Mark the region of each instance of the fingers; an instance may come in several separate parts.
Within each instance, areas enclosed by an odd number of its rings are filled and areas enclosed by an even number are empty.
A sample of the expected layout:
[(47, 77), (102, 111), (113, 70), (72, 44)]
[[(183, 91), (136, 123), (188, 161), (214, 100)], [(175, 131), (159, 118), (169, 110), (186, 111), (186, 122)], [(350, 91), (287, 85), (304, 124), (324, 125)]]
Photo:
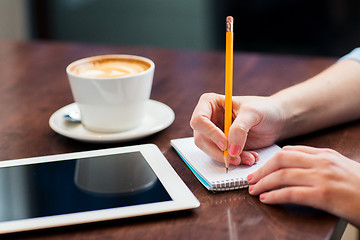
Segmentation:
[(253, 151), (244, 151), (240, 154), (241, 164), (250, 165), (250, 166), (257, 162), (259, 160), (259, 156), (258, 153), (257, 153)]
[(306, 205), (315, 207), (313, 199), (316, 193), (314, 184), (317, 182), (317, 172), (316, 168), (310, 168), (314, 163), (309, 154), (298, 150), (308, 150), (312, 151), (312, 149), (300, 148), (291, 148), (286, 148), (277, 154), (266, 164), (256, 172), (248, 176), (249, 187), (249, 193), (252, 195), (260, 195), (259, 197), (262, 202), (269, 204), (276, 204), (289, 203)]
[(243, 150), (247, 139), (248, 133), (252, 127), (256, 126), (260, 121), (260, 117), (258, 113), (253, 109), (252, 109), (245, 107), (241, 107), (240, 105), (240, 109), (237, 116), (231, 126), (229, 130), (229, 136), (228, 145), (229, 143), (228, 151), (230, 155), (234, 157), (239, 155)]
[[(333, 157), (338, 158), (337, 152), (326, 149), (321, 149), (303, 146), (286, 146), (261, 168), (248, 176), (249, 188), (250, 195), (259, 195), (262, 202), (269, 204), (278, 204), (289, 203), (305, 205), (318, 208), (323, 208), (326, 204), (323, 199), (325, 191), (329, 195), (329, 186), (334, 186), (330, 182), (339, 171), (332, 172), (328, 169), (334, 169), (334, 166), (325, 168), (321, 162), (326, 162), (324, 156), (328, 159)], [(337, 176), (335, 182), (338, 182), (339, 176)], [(331, 162), (333, 160), (327, 160)]]
[(193, 112), (190, 124), (193, 130), (206, 137), (212, 141), (217, 145), (219, 149), (223, 151), (227, 149), (227, 139), (225, 135), (221, 129), (216, 126), (212, 119), (216, 115), (220, 114), (218, 109), (216, 109), (218, 104), (217, 101), (222, 101), (222, 96), (215, 94), (203, 94)]
[(219, 162), (224, 162), (224, 154), (214, 142), (209, 139), (205, 136), (198, 132), (194, 132), (194, 139), (195, 145), (203, 151), (207, 153), (210, 157)]
[(234, 165), (238, 165), (243, 164), (251, 166), (259, 160), (259, 156), (258, 153), (251, 151), (244, 151), (239, 155), (241, 156), (231, 157), (230, 160), (230, 164)]
[(316, 195), (316, 191), (314, 188), (310, 187), (298, 186), (294, 186), (296, 187), (291, 187), (283, 188), (271, 191), (271, 192), (262, 193), (259, 197), (261, 202), (268, 204), (279, 204), (290, 203), (294, 204), (305, 205), (318, 208), (321, 206), (317, 206), (319, 203), (313, 200), (314, 196)]
[(316, 180), (316, 172), (312, 170), (307, 169), (289, 168), (284, 168), (286, 169), (281, 169), (268, 175), (264, 177), (260, 180), (254, 185), (253, 184), (249, 190), (250, 194), (254, 195), (258, 195), (261, 193), (276, 189), (283, 187), (292, 186), (312, 186)]
[[(209, 140), (209, 139), (201, 134), (200, 133), (194, 132), (194, 134), (195, 144), (202, 150), (215, 160), (219, 162), (224, 162), (224, 155), (223, 151), (220, 150), (215, 143)], [(245, 164), (248, 165), (252, 165), (258, 161), (259, 157), (258, 153), (251, 151), (243, 151), (240, 156), (230, 158), (230, 164), (235, 165)]]
[(262, 167), (255, 172), (248, 176), (248, 180), (249, 184), (254, 184), (267, 175), (280, 169), (285, 168), (311, 168), (314, 163), (313, 158), (310, 157), (309, 153), (297, 150), (292, 147), (285, 147), (279, 152)]
[(292, 151), (299, 151), (305, 153), (312, 154), (316, 154), (322, 151), (320, 150), (322, 149), (318, 148), (306, 146), (300, 145), (298, 146), (286, 146), (282, 148), (283, 150)]
[(233, 157), (238, 156), (242, 152), (243, 148), (244, 148), (248, 133), (249, 130), (241, 127), (233, 123), (230, 128), (229, 130), (229, 134), (228, 145), (229, 143), (228, 151), (229, 155)]
[[(224, 96), (212, 93), (206, 93), (201, 96), (197, 105), (194, 110), (190, 123), (190, 125), (194, 131), (195, 144), (210, 156), (219, 162), (223, 162), (223, 151), (228, 150), (231, 157), (230, 163), (234, 165), (244, 164), (253, 165), (258, 159), (257, 153), (243, 151), (249, 129), (255, 124), (258, 119), (254, 114), (250, 114), (250, 117), (243, 109), (244, 116), (243, 121), (235, 120), (229, 131), (229, 141), (220, 127), (217, 126), (223, 126), (224, 112), (224, 103), (225, 99)], [(230, 145), (227, 143), (233, 143)]]

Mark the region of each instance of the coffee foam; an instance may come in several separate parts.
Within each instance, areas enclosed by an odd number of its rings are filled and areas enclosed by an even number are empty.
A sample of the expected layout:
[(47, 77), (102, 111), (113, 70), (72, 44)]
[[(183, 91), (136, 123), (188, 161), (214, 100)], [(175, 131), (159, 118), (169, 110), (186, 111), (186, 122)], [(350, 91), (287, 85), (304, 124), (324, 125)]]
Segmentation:
[(109, 78), (120, 77), (138, 74), (150, 68), (150, 64), (144, 61), (136, 59), (125, 59), (109, 58), (104, 59), (98, 59), (74, 66), (70, 71), (74, 73), (79, 76), (85, 77), (96, 78)]

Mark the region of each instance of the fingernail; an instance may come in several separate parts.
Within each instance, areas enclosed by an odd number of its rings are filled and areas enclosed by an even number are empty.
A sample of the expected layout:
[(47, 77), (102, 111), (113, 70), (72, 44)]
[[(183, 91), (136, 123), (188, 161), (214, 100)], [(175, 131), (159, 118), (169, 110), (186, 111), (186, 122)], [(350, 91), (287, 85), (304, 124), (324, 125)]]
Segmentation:
[(259, 154), (257, 152), (253, 152), (253, 155), (255, 159), (255, 162), (258, 162), (259, 160)]
[(260, 201), (264, 201), (266, 197), (266, 193), (262, 193), (260, 196)]
[(249, 188), (249, 192), (251, 193), (253, 191), (254, 187), (254, 185), (250, 185)]
[(217, 144), (221, 151), (222, 149), (222, 151), (226, 150), (225, 143), (221, 141), (220, 140)]
[(230, 145), (228, 149), (228, 153), (233, 156), (236, 156), (240, 154), (240, 146), (238, 145), (233, 145), (235, 144), (231, 145)]
[(249, 174), (247, 177), (247, 181), (250, 182), (252, 180), (253, 176), (253, 174)]

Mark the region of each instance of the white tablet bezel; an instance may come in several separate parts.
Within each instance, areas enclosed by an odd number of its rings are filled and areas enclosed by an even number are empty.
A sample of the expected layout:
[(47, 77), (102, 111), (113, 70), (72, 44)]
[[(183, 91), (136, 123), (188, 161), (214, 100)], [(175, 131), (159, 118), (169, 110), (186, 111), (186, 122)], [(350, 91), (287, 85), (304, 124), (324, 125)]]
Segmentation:
[(151, 144), (140, 145), (82, 152), (71, 153), (29, 158), (19, 159), (14, 160), (0, 161), (0, 168), (6, 167), (32, 164), (34, 163), (42, 163), (75, 159), (88, 157), (103, 156), (122, 153), (136, 152), (140, 152), (146, 160), (172, 199), (169, 201), (136, 205), (132, 206), (114, 208), (58, 215), (18, 220), (0, 222), (0, 233), (7, 233), (55, 227), (116, 219), (146, 215), (174, 211), (190, 209), (199, 207), (200, 203), (181, 179), (174, 170), (156, 145)]

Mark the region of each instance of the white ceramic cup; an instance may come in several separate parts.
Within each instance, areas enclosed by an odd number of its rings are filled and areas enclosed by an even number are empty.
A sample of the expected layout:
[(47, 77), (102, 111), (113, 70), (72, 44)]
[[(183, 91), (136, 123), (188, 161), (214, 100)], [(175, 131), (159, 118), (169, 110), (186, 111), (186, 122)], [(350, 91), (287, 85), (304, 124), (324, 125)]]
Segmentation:
[[(119, 132), (128, 130), (139, 126), (143, 120), (146, 110), (146, 104), (150, 97), (155, 67), (154, 62), (149, 59), (143, 57), (131, 55), (102, 55), (81, 59), (70, 64), (66, 69), (74, 99), (79, 107), (81, 114), (82, 123), (87, 129), (98, 132)], [(133, 71), (133, 66), (126, 66), (132, 74), (122, 76), (118, 69), (111, 71), (116, 73), (110, 76), (98, 75), (99, 70), (93, 69), (92, 65), (103, 64), (107, 61), (113, 61), (115, 65), (119, 62), (132, 62), (140, 64), (145, 64), (148, 68), (144, 67), (145, 70)]]

